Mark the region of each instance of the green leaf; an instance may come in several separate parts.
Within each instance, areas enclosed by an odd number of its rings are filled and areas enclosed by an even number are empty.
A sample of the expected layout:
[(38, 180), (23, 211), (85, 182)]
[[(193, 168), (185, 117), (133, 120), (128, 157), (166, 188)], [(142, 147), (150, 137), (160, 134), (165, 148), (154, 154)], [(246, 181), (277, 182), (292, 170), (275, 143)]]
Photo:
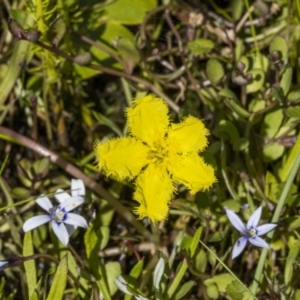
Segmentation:
[(205, 251), (201, 249), (197, 249), (196, 255), (193, 258), (194, 263), (196, 270), (204, 274), (207, 266), (207, 255)]
[(237, 140), (236, 140), (233, 145), (233, 150), (236, 151), (242, 151), (248, 148), (249, 146), (249, 140), (246, 138), (241, 138)]
[(271, 89), (271, 93), (273, 97), (281, 103), (285, 102), (284, 101), (284, 97), (282, 89), (281, 89), (277, 87), (272, 87)]
[(254, 52), (256, 53), (251, 53), (251, 54), (247, 56), (247, 58), (249, 61), (249, 65), (251, 70), (258, 69), (265, 73), (266, 72), (268, 71), (269, 61), (269, 59), (264, 55), (259, 52)]
[(87, 230), (84, 236), (84, 240), (86, 251), (87, 259), (88, 257), (89, 266), (97, 280), (98, 278), (99, 280), (99, 270), (100, 266), (98, 256), (98, 249), (100, 248), (101, 236), (99, 231), (96, 232), (94, 226), (90, 226)]
[(190, 245), (189, 250), (190, 257), (193, 257), (197, 248), (198, 248), (199, 240), (201, 236), (203, 228), (201, 227), (199, 227), (195, 233), (193, 237)]
[(244, 7), (244, 2), (239, 0), (235, 0), (231, 1), (231, 13), (234, 20), (237, 21), (241, 19), (243, 13)]
[(279, 170), (279, 176), (281, 180), (281, 182), (285, 182), (294, 165), (297, 158), (298, 154), (300, 151), (300, 135), (298, 135), (297, 139), (295, 144), (289, 153), (287, 158), (283, 163), (282, 161), (282, 166)]
[(232, 281), (228, 286), (227, 284), (226, 290), (227, 294), (231, 297), (232, 300), (238, 300), (243, 299), (243, 293), (245, 293), (245, 289), (241, 286), (239, 282), (235, 280), (236, 281)]
[(239, 212), (240, 210), (240, 203), (235, 200), (227, 200), (222, 202), (222, 207), (226, 207), (234, 211), (235, 212)]
[(287, 99), (291, 102), (299, 102), (300, 98), (300, 91), (293, 91), (289, 93), (287, 97)]
[(273, 161), (277, 159), (283, 155), (285, 148), (284, 146), (277, 143), (271, 143), (273, 144), (268, 144), (264, 146), (263, 151), (263, 158), (265, 162)]
[(59, 300), (63, 299), (67, 281), (68, 268), (67, 257), (67, 253), (62, 259), (60, 262), (54, 277), (49, 294), (47, 298), (47, 300)]
[(209, 59), (206, 65), (206, 73), (208, 78), (211, 82), (212, 84), (216, 84), (223, 78), (224, 74), (224, 69), (222, 65), (217, 59), (213, 58)]
[(116, 47), (117, 50), (119, 55), (122, 59), (124, 63), (125, 69), (127, 73), (131, 74), (134, 68), (140, 60), (140, 56), (139, 53), (136, 48), (133, 41), (128, 38), (124, 37), (118, 40)]
[(286, 41), (284, 38), (277, 36), (271, 43), (269, 49), (269, 53), (271, 54), (275, 51), (279, 53), (280, 59), (281, 60), (285, 60), (283, 59), (287, 58), (288, 52), (288, 46)]
[(121, 274), (121, 268), (120, 263), (116, 262), (107, 262), (109, 263), (105, 264), (103, 269), (104, 269), (103, 274), (105, 277), (107, 281), (108, 287), (110, 292), (110, 296), (113, 296), (118, 289), (114, 282), (117, 277)]
[(135, 0), (116, 0), (105, 6), (105, 16), (109, 18), (117, 21), (123, 24), (130, 25), (136, 25), (141, 24), (145, 17), (148, 11), (153, 10), (157, 5), (157, 0), (149, 0), (145, 1)]
[(217, 231), (209, 235), (208, 241), (211, 242), (218, 242), (222, 240), (223, 240), (224, 236), (225, 236), (225, 232), (221, 231)]
[(233, 280), (234, 282), (234, 278), (231, 274), (225, 273), (221, 274), (219, 274), (209, 279), (206, 279), (204, 282), (205, 285), (208, 286), (212, 284), (216, 284), (220, 292), (226, 292), (226, 288)]
[(253, 69), (249, 71), (248, 74), (251, 74), (253, 78), (252, 82), (247, 84), (246, 87), (246, 92), (249, 93), (253, 93), (261, 89), (264, 83), (265, 77), (264, 72), (260, 69)]
[(174, 298), (176, 300), (182, 299), (192, 288), (195, 284), (195, 281), (189, 281), (185, 283), (179, 288), (181, 289), (177, 290), (179, 291), (175, 293)]
[(40, 291), (43, 280), (43, 278), (40, 278), (40, 279), (37, 284), (35, 288), (35, 289), (31, 295), (29, 299), (32, 300), (39, 300), (40, 298), (39, 291)]
[(280, 87), (282, 90), (284, 96), (286, 96), (289, 91), (292, 79), (292, 67), (288, 67), (284, 72), (280, 81)]
[(286, 220), (288, 225), (287, 229), (290, 230), (288, 231), (294, 230), (300, 227), (300, 217), (298, 216), (296, 216), (294, 217), (289, 218)]
[(229, 136), (231, 143), (232, 143), (236, 142), (239, 138), (239, 133), (237, 129), (233, 123), (233, 122), (226, 120), (224, 120), (224, 119), (220, 121), (219, 126), (220, 133), (222, 133), (222, 135), (224, 138), (228, 138)]
[[(0, 82), (0, 106), (2, 106), (8, 98), (8, 96), (12, 90), (16, 85), (16, 80), (18, 79), (20, 72), (26, 64), (27, 58), (31, 55), (29, 49), (31, 48), (31, 44), (26, 41), (20, 40), (12, 47), (12, 53), (8, 56), (10, 57), (7, 64), (7, 71), (6, 75)], [(24, 10), (19, 10), (11, 9), (9, 12), (12, 17), (23, 27), (32, 27), (35, 21), (33, 14), (26, 13)]]
[(243, 118), (248, 118), (250, 117), (250, 113), (243, 108), (235, 101), (231, 99), (225, 99), (225, 101), (224, 101), (227, 106), (240, 117)]
[(18, 199), (24, 199), (29, 198), (31, 194), (30, 192), (31, 191), (27, 189), (22, 187), (16, 187), (14, 188), (10, 191), (13, 197), (14, 197)]
[(219, 293), (218, 286), (215, 284), (211, 284), (207, 286), (206, 292), (209, 297), (209, 299), (211, 299), (215, 300), (219, 299)]
[(290, 285), (293, 275), (295, 264), (297, 261), (300, 250), (300, 243), (299, 241), (295, 241), (293, 245), (292, 245), (288, 254), (287, 259), (285, 263), (284, 276), (284, 281), (286, 286)]
[(210, 53), (213, 48), (215, 47), (215, 43), (213, 41), (206, 39), (197, 39), (193, 41), (188, 43), (188, 48), (193, 54), (198, 55), (206, 54)]
[[(26, 278), (28, 285), (28, 291), (29, 299), (34, 292), (37, 284), (37, 277), (36, 272), (35, 261), (33, 260), (29, 260), (24, 262), (24, 266), (25, 270)], [(23, 256), (29, 256), (34, 254), (33, 244), (31, 232), (26, 232), (24, 236), (23, 249)]]
[(44, 158), (35, 162), (32, 167), (33, 167), (34, 170), (36, 175), (40, 175), (42, 179), (43, 178), (46, 177), (49, 171), (51, 162), (49, 156), (48, 156)]
[(235, 93), (232, 90), (228, 89), (222, 89), (219, 93), (219, 95), (224, 97), (226, 98), (233, 99), (237, 101), (238, 100)]
[(130, 272), (130, 275), (128, 279), (128, 284), (131, 285), (135, 285), (136, 282), (138, 278), (143, 270), (144, 263), (144, 259), (141, 259), (141, 260), (137, 262)]
[(102, 114), (93, 110), (93, 112), (92, 110), (93, 115), (99, 123), (105, 125), (111, 129), (113, 131), (119, 136), (121, 137), (123, 135), (121, 130), (119, 128), (111, 119), (106, 117)]
[(299, 120), (300, 116), (300, 106), (295, 106), (291, 107), (288, 107), (286, 111), (286, 112), (288, 116), (294, 118), (298, 118)]
[(108, 227), (103, 226), (99, 228), (95, 228), (95, 223), (90, 227), (89, 227), (84, 236), (84, 240), (88, 262), (90, 268), (97, 282), (98, 287), (103, 294), (105, 299), (110, 300), (110, 295), (107, 284), (103, 272), (106, 272), (100, 264), (98, 256), (98, 251), (106, 246), (108, 240), (109, 232)]
[(260, 132), (263, 137), (268, 137), (270, 138), (275, 137), (275, 136), (279, 130), (282, 123), (284, 117), (283, 110), (284, 109), (277, 109), (267, 114), (264, 119)]

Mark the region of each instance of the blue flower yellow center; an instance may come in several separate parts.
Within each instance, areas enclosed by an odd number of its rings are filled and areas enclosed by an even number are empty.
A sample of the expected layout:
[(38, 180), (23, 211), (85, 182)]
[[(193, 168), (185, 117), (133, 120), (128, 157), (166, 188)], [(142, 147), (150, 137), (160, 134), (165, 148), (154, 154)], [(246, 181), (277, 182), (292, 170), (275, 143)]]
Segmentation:
[(249, 232), (247, 232), (250, 238), (251, 236), (252, 238), (256, 236), (256, 232), (257, 233), (255, 229), (251, 228), (251, 229), (247, 231)]
[(59, 205), (58, 207), (53, 207), (49, 209), (49, 213), (52, 220), (58, 223), (60, 223), (64, 221), (66, 219), (67, 215), (67, 214), (64, 209), (61, 209)]

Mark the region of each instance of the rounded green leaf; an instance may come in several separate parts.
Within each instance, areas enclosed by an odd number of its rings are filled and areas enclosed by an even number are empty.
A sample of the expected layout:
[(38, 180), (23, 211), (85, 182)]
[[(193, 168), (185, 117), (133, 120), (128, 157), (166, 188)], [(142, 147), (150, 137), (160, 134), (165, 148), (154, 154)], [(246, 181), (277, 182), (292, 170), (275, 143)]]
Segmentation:
[(288, 94), (287, 99), (291, 102), (299, 102), (300, 100), (300, 92), (299, 90), (297, 91), (293, 91)]
[(278, 36), (272, 41), (270, 46), (269, 49), (269, 53), (271, 54), (275, 51), (279, 53), (281, 61), (287, 57), (288, 51), (288, 46), (286, 40), (283, 38)]
[(265, 76), (263, 71), (260, 69), (252, 69), (248, 74), (250, 73), (252, 75), (253, 79), (251, 83), (247, 84), (246, 88), (246, 92), (249, 93), (253, 93), (261, 89), (264, 83)]
[(268, 71), (269, 63), (269, 59), (264, 55), (259, 52), (255, 53), (253, 53), (248, 56), (247, 57), (249, 61), (250, 67), (250, 69), (260, 69), (266, 72)]
[(20, 199), (24, 199), (29, 198), (31, 194), (30, 195), (30, 190), (27, 189), (22, 187), (16, 187), (11, 190), (11, 193), (15, 198)]
[(135, 0), (118, 0), (109, 2), (111, 3), (105, 6), (105, 16), (109, 18), (117, 21), (120, 23), (128, 25), (134, 25), (141, 24), (145, 17), (148, 11), (154, 9), (157, 5), (157, 0), (149, 0), (145, 1)]
[(212, 82), (210, 83), (215, 84), (217, 83), (223, 78), (224, 74), (224, 69), (222, 65), (217, 59), (213, 58), (212, 58), (210, 59), (209, 59), (206, 65), (206, 72), (208, 79)]
[(282, 109), (278, 109), (276, 110), (271, 112), (266, 115), (262, 124), (260, 133), (262, 136), (271, 138), (275, 136), (279, 130), (282, 123), (284, 116), (283, 111)]
[(279, 158), (283, 155), (285, 149), (284, 146), (277, 143), (267, 144), (263, 149), (263, 157), (264, 161), (269, 162), (269, 161), (273, 161)]
[(286, 112), (289, 117), (296, 118), (300, 119), (300, 106), (293, 106), (295, 107), (291, 107), (287, 108)]
[(208, 286), (206, 291), (209, 298), (215, 300), (215, 299), (219, 299), (219, 293), (218, 288), (216, 284), (212, 284), (208, 285)]
[(213, 48), (215, 47), (215, 43), (213, 41), (206, 39), (197, 39), (193, 41), (188, 43), (188, 48), (193, 54), (198, 55), (206, 54), (210, 53)]

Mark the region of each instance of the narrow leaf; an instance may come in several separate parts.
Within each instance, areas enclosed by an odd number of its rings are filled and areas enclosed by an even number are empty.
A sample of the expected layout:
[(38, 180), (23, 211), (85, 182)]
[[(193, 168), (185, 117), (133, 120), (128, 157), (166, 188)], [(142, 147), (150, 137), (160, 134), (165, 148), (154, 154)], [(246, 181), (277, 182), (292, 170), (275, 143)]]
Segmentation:
[(59, 265), (55, 274), (47, 300), (59, 300), (63, 299), (67, 281), (68, 267), (67, 258), (67, 254), (66, 254), (61, 261)]
[[(24, 262), (24, 265), (26, 277), (28, 285), (28, 293), (29, 299), (33, 294), (37, 284), (37, 279), (35, 261), (33, 260), (29, 260)], [(23, 250), (23, 256), (29, 256), (34, 254), (33, 244), (31, 232), (27, 232), (24, 237)]]

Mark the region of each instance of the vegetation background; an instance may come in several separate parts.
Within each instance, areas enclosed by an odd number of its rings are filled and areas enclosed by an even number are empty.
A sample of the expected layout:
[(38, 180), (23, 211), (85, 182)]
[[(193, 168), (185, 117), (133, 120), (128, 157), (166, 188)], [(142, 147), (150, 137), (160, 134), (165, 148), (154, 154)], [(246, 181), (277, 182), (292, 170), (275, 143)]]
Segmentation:
[[(155, 299), (300, 299), (299, 266), (299, 176), (298, 170), (300, 106), (299, 68), (300, 34), (300, 2), (289, 0), (174, 1), (170, 0), (110, 0), (104, 1), (84, 0), (2, 0), (0, 4), (0, 147), (2, 165), (0, 183), (1, 208), (0, 227), (0, 259), (34, 255), (34, 259), (2, 271), (0, 282), (0, 299), (132, 299), (117, 288), (113, 281), (122, 273), (128, 285), (129, 293)], [(214, 167), (218, 181), (209, 191), (192, 196), (181, 186), (172, 203), (168, 219), (156, 225), (138, 219), (131, 212), (135, 204), (132, 200), (133, 184), (107, 178), (96, 170), (92, 143), (128, 133), (124, 111), (133, 100), (153, 92), (168, 103), (173, 121), (178, 122), (190, 114), (202, 119), (211, 133), (205, 159)], [(41, 193), (52, 195), (57, 188), (69, 189), (71, 178), (83, 179), (87, 188), (87, 195), (81, 213), (91, 225), (87, 231), (79, 230), (72, 236), (69, 247), (62, 247), (46, 225), (24, 235), (21, 225), (31, 216), (41, 213), (34, 201)], [(236, 260), (231, 260), (231, 248), (238, 235), (224, 214), (224, 206), (233, 209), (246, 219), (260, 204), (263, 208), (263, 222), (279, 221), (268, 251), (249, 246)], [(158, 289), (153, 286), (154, 269), (159, 257), (164, 257), (165, 265)]]

